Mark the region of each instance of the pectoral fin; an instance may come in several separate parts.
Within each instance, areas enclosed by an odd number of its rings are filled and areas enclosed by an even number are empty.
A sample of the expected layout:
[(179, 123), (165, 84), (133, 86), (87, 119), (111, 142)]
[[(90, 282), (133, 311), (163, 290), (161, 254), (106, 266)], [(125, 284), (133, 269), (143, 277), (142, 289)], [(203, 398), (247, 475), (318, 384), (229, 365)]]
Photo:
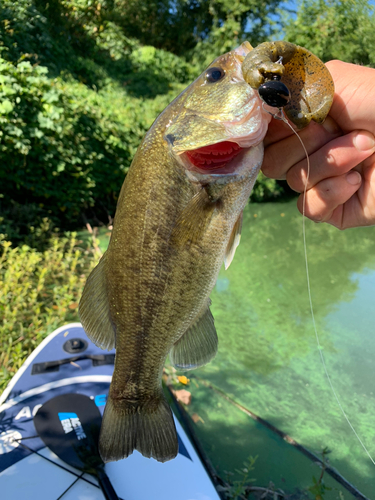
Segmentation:
[(197, 320), (183, 335), (173, 346), (169, 354), (171, 363), (177, 368), (187, 370), (202, 366), (212, 360), (216, 356), (218, 345), (218, 340), (216, 330), (214, 324), (214, 319), (209, 308), (210, 300), (207, 307)]
[(105, 278), (106, 252), (98, 264), (91, 273), (88, 278), (79, 305), (79, 313), (82, 325), (89, 338), (99, 347), (110, 350), (115, 347), (115, 331), (110, 317), (108, 300), (105, 282)]
[(236, 222), (233, 228), (227, 247), (224, 262), (225, 270), (227, 270), (231, 263), (233, 259), (236, 249), (240, 242), (241, 233), (243, 216), (243, 212), (242, 211)]
[(191, 244), (195, 244), (199, 242), (210, 223), (216, 207), (215, 203), (210, 201), (209, 197), (205, 189), (201, 189), (190, 201), (178, 218), (172, 231), (170, 239), (171, 243), (180, 246), (185, 246)]

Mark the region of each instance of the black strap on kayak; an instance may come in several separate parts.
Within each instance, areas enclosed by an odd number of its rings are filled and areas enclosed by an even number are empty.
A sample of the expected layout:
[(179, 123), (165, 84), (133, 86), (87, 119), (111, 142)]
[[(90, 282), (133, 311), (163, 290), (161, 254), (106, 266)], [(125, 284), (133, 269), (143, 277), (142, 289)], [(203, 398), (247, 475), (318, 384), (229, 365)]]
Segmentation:
[[(78, 479), (81, 479), (91, 485), (97, 488), (98, 489), (100, 489), (99, 485), (92, 481), (87, 479), (80, 474), (78, 474), (70, 469), (69, 469), (61, 464), (56, 462), (53, 460), (45, 456), (39, 452), (21, 442), (21, 439), (17, 440), (16, 440), (19, 444), (21, 446), (28, 451), (34, 454), (56, 466), (60, 468), (66, 472), (73, 475), (74, 476)], [(26, 438), (22, 438), (22, 440), (24, 439)]]
[(80, 470), (93, 475), (97, 478), (104, 496), (106, 500), (120, 500), (105, 471), (105, 465), (99, 453), (98, 446), (99, 434), (102, 418), (100, 411), (93, 400), (82, 394), (71, 393), (54, 397), (43, 404), (36, 413), (33, 420), (35, 428), (39, 436), (48, 448), (67, 464)]
[(74, 363), (78, 361), (87, 360), (92, 360), (93, 366), (112, 365), (114, 364), (115, 354), (101, 354), (95, 355), (85, 354), (87, 355), (76, 356), (68, 358), (64, 358), (59, 360), (50, 361), (38, 363), (34, 363), (32, 366), (31, 375), (37, 375), (51, 372), (55, 372), (59, 371), (59, 367), (66, 364)]
[(74, 481), (74, 482), (69, 485), (67, 489), (55, 500), (61, 500), (66, 493), (82, 478), (84, 474), (84, 472), (82, 472)]
[[(82, 480), (98, 489), (100, 489), (99, 485), (84, 477), (82, 474), (78, 474), (70, 469), (66, 468), (61, 464), (54, 461), (28, 446), (23, 443), (22, 441), (29, 438), (27, 437), (15, 440), (19, 443), (20, 447), (21, 446), (28, 451), (34, 454), (56, 466), (60, 468), (71, 475), (75, 476), (74, 482), (70, 485), (68, 489), (63, 492), (63, 495), (56, 499), (57, 500), (63, 496), (78, 480)], [(31, 438), (40, 437), (38, 436), (32, 436)], [(123, 500), (120, 496), (118, 500)]]

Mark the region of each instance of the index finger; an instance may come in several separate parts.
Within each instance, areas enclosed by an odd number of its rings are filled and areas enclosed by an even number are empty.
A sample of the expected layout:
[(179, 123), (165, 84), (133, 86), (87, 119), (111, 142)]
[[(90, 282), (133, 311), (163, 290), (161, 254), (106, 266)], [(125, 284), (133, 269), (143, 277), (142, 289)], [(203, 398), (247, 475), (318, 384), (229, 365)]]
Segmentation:
[(282, 120), (272, 119), (269, 124), (267, 133), (263, 141), (264, 147), (266, 147), (276, 142), (280, 141), (293, 134), (293, 133), (289, 126)]
[[(302, 160), (306, 158), (305, 152), (297, 136), (291, 132), (291, 135), (266, 147), (262, 170), (267, 177), (277, 179), (286, 179), (286, 175), (289, 169)], [(333, 120), (328, 117), (322, 126), (312, 121), (309, 126), (299, 132), (299, 136), (303, 142), (309, 155), (314, 153), (333, 139), (341, 135), (341, 131), (337, 126)]]

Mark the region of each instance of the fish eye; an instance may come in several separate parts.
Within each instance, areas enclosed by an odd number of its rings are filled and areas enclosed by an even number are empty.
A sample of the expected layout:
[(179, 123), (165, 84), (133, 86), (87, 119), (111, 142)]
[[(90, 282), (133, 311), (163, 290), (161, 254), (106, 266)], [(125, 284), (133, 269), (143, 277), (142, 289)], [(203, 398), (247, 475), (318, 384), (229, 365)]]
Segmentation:
[(225, 72), (222, 68), (218, 67), (212, 67), (207, 70), (205, 75), (206, 79), (207, 82), (214, 83), (220, 80), (225, 76)]
[(291, 97), (288, 89), (285, 84), (280, 81), (276, 80), (271, 80), (261, 85), (258, 89), (259, 94), (262, 99), (267, 105), (278, 108), (281, 108), (285, 106), (289, 103)]

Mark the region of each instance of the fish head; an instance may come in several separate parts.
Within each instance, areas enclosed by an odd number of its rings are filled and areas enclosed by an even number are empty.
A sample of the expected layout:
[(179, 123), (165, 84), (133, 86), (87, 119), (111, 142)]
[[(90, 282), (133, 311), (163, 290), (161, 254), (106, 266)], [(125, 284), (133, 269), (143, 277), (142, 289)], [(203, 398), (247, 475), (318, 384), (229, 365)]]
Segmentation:
[(256, 156), (253, 149), (261, 144), (266, 133), (271, 116), (265, 109), (258, 92), (245, 82), (242, 73), (242, 62), (253, 47), (246, 41), (240, 47), (217, 58), (206, 69), (185, 91), (176, 102), (177, 106), (172, 118), (167, 125), (164, 136), (171, 153), (193, 181), (204, 183), (219, 178), (243, 175), (256, 158), (258, 163), (263, 160), (263, 147), (258, 148)]

